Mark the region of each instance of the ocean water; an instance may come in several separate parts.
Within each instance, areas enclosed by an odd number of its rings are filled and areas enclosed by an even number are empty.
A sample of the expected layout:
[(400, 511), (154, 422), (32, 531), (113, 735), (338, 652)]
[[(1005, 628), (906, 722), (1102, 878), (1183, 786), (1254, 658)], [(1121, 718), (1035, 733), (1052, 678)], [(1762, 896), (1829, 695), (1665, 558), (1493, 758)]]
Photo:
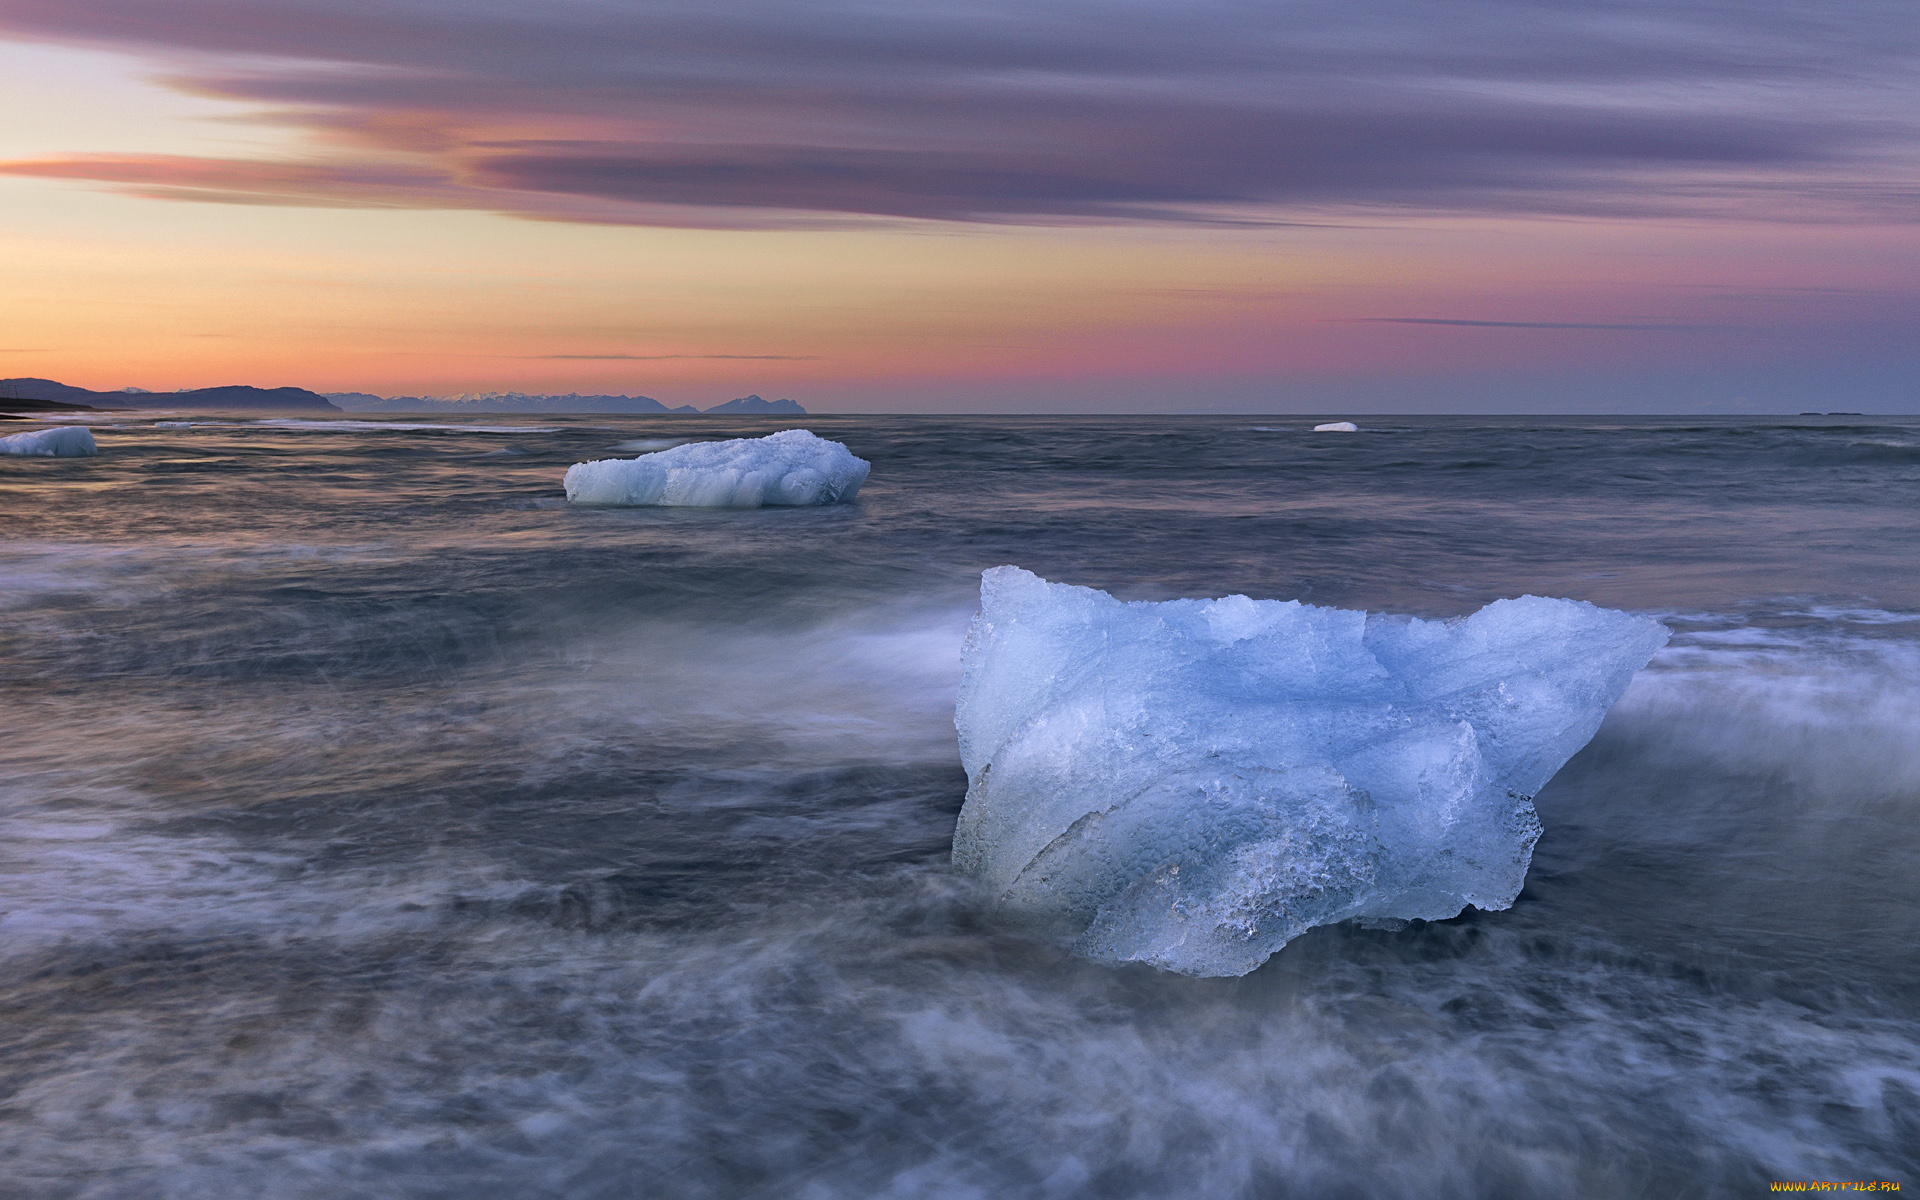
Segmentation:
[[(960, 1198), (1752, 1196), (1777, 1180), (1920, 1180), (1920, 419), (1366, 419), (1359, 434), (1310, 434), (1311, 418), (814, 418), (786, 421), (488, 415), (486, 422), (135, 417), (95, 425), (101, 458), (0, 462), (0, 1191), (12, 1198)], [(1205, 980), (1087, 964), (997, 916), (947, 862), (963, 788), (951, 722), (960, 642), (983, 568), (1006, 563), (1140, 600), (1236, 593), (1443, 617), (1529, 591), (1657, 614), (1677, 635), (1537, 802), (1546, 830), (1515, 908), (1391, 932), (1315, 929), (1245, 979)], [(856, 505), (748, 511), (568, 508), (559, 481), (571, 462), (798, 425), (844, 442), (874, 467)]]

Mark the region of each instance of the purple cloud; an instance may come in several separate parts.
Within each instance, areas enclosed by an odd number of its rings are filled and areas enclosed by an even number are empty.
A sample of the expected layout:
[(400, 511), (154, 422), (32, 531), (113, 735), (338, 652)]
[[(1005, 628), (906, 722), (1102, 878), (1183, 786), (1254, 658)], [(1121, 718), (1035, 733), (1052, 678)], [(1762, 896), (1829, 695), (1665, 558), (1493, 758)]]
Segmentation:
[(1008, 222), (1337, 218), (1387, 211), (1604, 214), (1719, 213), (1821, 219), (1912, 217), (1916, 104), (1905, 84), (1920, 17), (1911, 4), (1612, 0), (1402, 0), (1366, 7), (1309, 0), (1282, 8), (1253, 2), (855, 5), (744, 0), (736, 5), (448, 2), (406, 0), (8, 0), (0, 25), (19, 36), (128, 49), (163, 63), (176, 87), (260, 105), (264, 116), (310, 129), (316, 152), (304, 163), (256, 163), (130, 155), (53, 157), (0, 170), (107, 181), (171, 199), (492, 209), (552, 220), (747, 225), (879, 217)]

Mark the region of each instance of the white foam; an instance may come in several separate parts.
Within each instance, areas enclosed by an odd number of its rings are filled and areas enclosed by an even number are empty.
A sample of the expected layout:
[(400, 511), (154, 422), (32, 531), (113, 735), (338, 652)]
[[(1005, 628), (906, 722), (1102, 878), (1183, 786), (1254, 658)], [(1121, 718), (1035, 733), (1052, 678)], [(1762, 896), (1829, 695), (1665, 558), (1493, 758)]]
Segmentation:
[(569, 502), (594, 505), (712, 507), (808, 506), (852, 502), (871, 467), (839, 443), (817, 437), (807, 430), (789, 429), (761, 438), (697, 442), (627, 460), (604, 460), (574, 464), (563, 479)]
[(1243, 975), (1308, 927), (1354, 918), (1390, 921), (1451, 918), (1467, 907), (1506, 909), (1520, 890), (1539, 831), (1531, 797), (1589, 739), (1633, 675), (1668, 637), (1658, 622), (1573, 601), (1529, 597), (1499, 601), (1456, 623), (1402, 619), (1243, 597), (1127, 604), (1092, 589), (1053, 584), (1012, 566), (984, 573), (981, 608), (968, 635), (956, 722), (970, 787), (955, 835), (954, 861), (1011, 910), (1075, 932), (1078, 952), (1103, 961), (1139, 961), (1191, 975)]
[(147, 414), (134, 415), (130, 414), (105, 412), (81, 413), (37, 412), (30, 414), (17, 414), (39, 422), (81, 425), (98, 424), (107, 425), (145, 419)]
[(67, 426), (0, 437), (0, 454), (16, 456), (51, 457), (81, 457), (98, 455), (98, 448), (90, 431), (82, 427)]

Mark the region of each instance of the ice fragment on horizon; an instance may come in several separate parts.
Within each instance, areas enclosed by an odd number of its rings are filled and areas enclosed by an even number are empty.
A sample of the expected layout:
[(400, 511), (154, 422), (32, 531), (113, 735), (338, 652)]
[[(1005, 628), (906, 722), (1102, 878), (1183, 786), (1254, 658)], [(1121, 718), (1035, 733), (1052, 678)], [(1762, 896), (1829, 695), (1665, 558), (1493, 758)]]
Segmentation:
[(1001, 906), (1064, 931), (1084, 956), (1204, 976), (1244, 975), (1306, 928), (1356, 918), (1378, 922), (1456, 917), (1466, 906), (1505, 910), (1520, 890), (1540, 828), (1531, 798), (1595, 732), (1606, 712), (1669, 634), (1657, 621), (1579, 602), (1530, 596), (1498, 601), (1459, 621), (1426, 621), (1244, 597), (1127, 604), (1094, 589), (1050, 583), (1016, 567), (986, 571), (980, 608), (967, 635), (956, 721), (969, 788), (954, 837), (955, 866), (984, 883)]
[(68, 457), (94, 456), (98, 454), (97, 444), (89, 430), (78, 425), (46, 429), (0, 437), (0, 454), (17, 456)]
[(854, 456), (844, 445), (818, 437), (806, 430), (790, 429), (761, 438), (695, 442), (631, 459), (610, 459), (576, 464), (567, 470), (564, 482), (569, 501), (582, 504), (627, 506), (758, 507), (765, 505), (803, 506), (850, 502), (870, 471), (870, 464)]
[(1355, 423), (1346, 421), (1319, 424), (1313, 427), (1313, 432), (1358, 432), (1358, 427)]

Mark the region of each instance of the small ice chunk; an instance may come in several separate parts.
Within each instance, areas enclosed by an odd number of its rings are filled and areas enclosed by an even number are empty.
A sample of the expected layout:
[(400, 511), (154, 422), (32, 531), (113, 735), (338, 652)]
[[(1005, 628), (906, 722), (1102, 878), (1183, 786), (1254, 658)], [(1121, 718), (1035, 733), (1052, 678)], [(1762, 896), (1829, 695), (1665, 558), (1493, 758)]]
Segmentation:
[(0, 454), (19, 456), (62, 457), (80, 457), (98, 455), (98, 449), (90, 430), (78, 425), (40, 430), (0, 437)]
[(1313, 432), (1359, 432), (1358, 427), (1355, 423), (1346, 421), (1319, 424), (1313, 427)]
[(956, 721), (969, 788), (954, 837), (955, 866), (983, 882), (1001, 906), (1074, 937), (1076, 952), (1104, 962), (1138, 961), (1197, 976), (1245, 975), (1306, 928), (1356, 918), (1374, 926), (1508, 908), (1521, 888), (1540, 829), (1531, 798), (1594, 733), (1609, 708), (1669, 634), (1657, 621), (1579, 602), (1529, 596), (1496, 602), (1461, 620), (1433, 622), (1244, 597), (1127, 604), (1095, 589), (1054, 584), (1013, 566), (985, 572), (980, 609), (967, 635)]
[(582, 504), (626, 506), (759, 507), (765, 505), (807, 506), (851, 502), (867, 477), (871, 464), (854, 456), (844, 445), (818, 437), (805, 430), (791, 429), (760, 438), (696, 442), (630, 459), (603, 460), (576, 464), (567, 470), (564, 482), (569, 501)]

